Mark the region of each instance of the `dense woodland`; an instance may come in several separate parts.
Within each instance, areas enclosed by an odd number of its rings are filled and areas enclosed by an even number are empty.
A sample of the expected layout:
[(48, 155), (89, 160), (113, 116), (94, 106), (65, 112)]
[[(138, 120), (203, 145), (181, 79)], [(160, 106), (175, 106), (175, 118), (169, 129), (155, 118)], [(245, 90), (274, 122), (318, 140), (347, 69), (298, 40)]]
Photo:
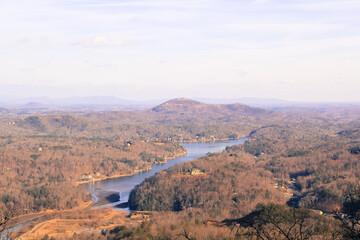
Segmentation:
[(211, 141), (249, 136), (249, 140), (242, 145), (233, 146), (220, 153), (209, 154), (197, 160), (176, 165), (147, 179), (132, 191), (129, 202), (131, 209), (152, 211), (150, 219), (136, 227), (122, 226), (96, 234), (76, 234), (70, 239), (117, 239), (121, 238), (136, 239), (297, 239), (359, 239), (359, 204), (360, 110), (355, 106), (308, 109), (283, 109), (279, 112), (260, 109), (238, 104), (224, 105), (210, 105), (185, 99), (176, 99), (149, 110), (137, 112), (124, 111), (118, 112), (67, 114), (15, 114), (7, 112), (1, 114), (0, 155), (0, 199), (1, 217), (3, 221), (16, 215), (50, 209), (70, 209), (89, 201), (89, 195), (76, 183), (86, 179), (80, 177), (91, 174), (95, 179), (135, 173), (182, 154), (186, 151), (175, 142), (186, 141)]
[[(274, 179), (271, 173), (263, 169), (255, 167), (255, 161), (252, 155), (239, 151), (240, 146), (230, 147), (225, 151), (221, 153), (209, 154), (198, 160), (177, 165), (172, 167), (168, 170), (149, 178), (139, 187), (132, 192), (130, 198), (130, 208), (138, 210), (163, 211), (181, 211), (188, 208), (198, 208), (205, 209), (209, 215), (214, 219), (220, 219), (234, 217), (248, 213), (259, 203), (264, 201), (285, 202), (283, 195), (273, 187)], [(190, 174), (195, 169), (199, 169), (201, 173), (195, 174)]]
[[(163, 104), (153, 109), (139, 112), (123, 111), (114, 112), (69, 114), (65, 113), (54, 114), (19, 112), (6, 109), (0, 109), (0, 123), (1, 127), (0, 136), (0, 197), (1, 219), (5, 220), (8, 215), (15, 215), (52, 209), (70, 209), (81, 205), (85, 202), (90, 200), (89, 195), (77, 182), (116, 176), (133, 174), (140, 171), (147, 170), (154, 164), (160, 164), (175, 157), (186, 153), (184, 149), (174, 142), (179, 141), (213, 141), (219, 139), (236, 138), (247, 135), (254, 126), (261, 126), (268, 116), (282, 116), (282, 114), (238, 104), (232, 105), (209, 105), (185, 99), (176, 99)], [(254, 119), (250, 124), (245, 117)]]
[(6, 137), (0, 139), (0, 175), (1, 205), (12, 206), (16, 205), (18, 209), (18, 214), (23, 213), (36, 212), (48, 209), (69, 209), (79, 206), (90, 199), (89, 195), (84, 188), (75, 184), (87, 179), (80, 179), (82, 175), (92, 175), (94, 179), (115, 176), (132, 174), (140, 171), (149, 169), (153, 164), (159, 164), (178, 155), (185, 154), (185, 150), (178, 145), (170, 142), (160, 144), (137, 141), (125, 141), (121, 140), (107, 141), (99, 139), (83, 139), (31, 136), (29, 137)]
[(37, 134), (66, 137), (79, 137), (113, 139), (129, 139), (149, 141), (174, 141), (178, 142), (189, 141), (211, 141), (221, 139), (236, 138), (246, 136), (253, 130), (275, 120), (284, 118), (284, 114), (252, 107), (240, 104), (220, 105), (210, 105), (186, 99), (175, 99), (160, 105), (152, 109), (138, 112), (128, 111), (123, 111), (99, 113), (65, 114), (47, 114), (17, 115), (11, 118), (4, 116), (1, 122), (2, 136), (15, 135), (30, 135)]
[[(262, 127), (253, 131), (249, 140), (242, 145), (229, 147), (221, 153), (210, 154), (196, 161), (180, 164), (150, 178), (132, 191), (130, 199), (130, 207), (141, 210), (197, 212), (198, 221), (244, 218), (258, 211), (260, 204), (274, 203), (304, 209), (318, 210), (318, 218), (324, 218), (326, 230), (331, 236), (314, 231), (323, 239), (344, 239), (350, 235), (347, 239), (358, 239), (352, 234), (344, 236), (341, 222), (348, 222), (357, 233), (360, 226), (356, 217), (359, 213), (360, 208), (358, 195), (360, 183), (359, 167), (360, 153), (360, 142), (359, 123), (356, 117), (351, 121), (340, 117), (334, 125), (331, 118), (321, 123), (309, 124), (307, 118), (304, 125), (301, 121), (281, 125), (275, 124)], [(237, 233), (249, 236), (250, 232), (260, 230), (251, 225), (251, 229), (242, 226)], [(200, 169), (201, 173), (197, 175), (190, 175), (186, 173), (192, 169)], [(284, 236), (278, 236), (269, 234), (268, 239), (288, 239)], [(303, 227), (311, 225), (313, 221), (306, 220)], [(289, 239), (308, 239), (304, 236)], [(332, 226), (334, 218), (341, 218)], [(258, 236), (252, 232), (255, 240)]]
[[(256, 204), (256, 197), (260, 197), (262, 201), (282, 201), (273, 192), (275, 184), (286, 187), (292, 178), (295, 186), (299, 191), (299, 207), (318, 209), (327, 212), (331, 212), (342, 209), (347, 194), (355, 189), (359, 183), (359, 160), (360, 154), (359, 150), (360, 144), (357, 132), (350, 134), (339, 133), (332, 135), (318, 135), (313, 132), (300, 132), (296, 129), (290, 127), (272, 126), (260, 129), (242, 146), (229, 147), (226, 151), (216, 154), (209, 154), (199, 160), (175, 166), (163, 173), (148, 179), (133, 192), (133, 196), (130, 203), (134, 209), (149, 210), (180, 210), (184, 207), (201, 207), (207, 209), (211, 206), (217, 209), (219, 204), (223, 205), (235, 205), (237, 209), (242, 209), (235, 202), (243, 203), (246, 209), (251, 210)], [(197, 168), (205, 173), (193, 176), (184, 174), (187, 170)], [(198, 199), (205, 199), (211, 203), (207, 204)], [(210, 197), (210, 192), (215, 195)], [(227, 206), (224, 209), (231, 209)]]

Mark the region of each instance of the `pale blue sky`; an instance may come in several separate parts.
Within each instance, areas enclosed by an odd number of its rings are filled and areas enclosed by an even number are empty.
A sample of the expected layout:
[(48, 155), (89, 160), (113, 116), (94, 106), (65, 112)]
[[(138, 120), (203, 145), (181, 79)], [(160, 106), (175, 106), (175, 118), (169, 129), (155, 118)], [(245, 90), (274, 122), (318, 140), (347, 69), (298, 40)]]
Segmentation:
[(243, 97), (276, 98), (299, 101), (360, 101), (360, 0), (346, 0), (221, 0), (31, 0), (10, 1), (5, 0), (0, 2), (0, 95), (5, 96), (25, 97), (34, 96), (60, 97), (101, 95), (130, 99), (147, 99), (185, 97), (238, 98)]

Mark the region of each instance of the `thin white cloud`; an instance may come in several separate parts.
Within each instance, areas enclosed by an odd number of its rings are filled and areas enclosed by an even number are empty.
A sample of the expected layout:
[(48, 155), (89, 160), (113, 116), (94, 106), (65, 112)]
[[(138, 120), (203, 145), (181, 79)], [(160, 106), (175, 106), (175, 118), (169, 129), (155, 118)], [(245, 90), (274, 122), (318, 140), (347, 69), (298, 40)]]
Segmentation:
[[(158, 97), (169, 93), (166, 89), (185, 92), (198, 88), (192, 94), (212, 95), (217, 97), (246, 94), (285, 98), (304, 98), (315, 97), (323, 99), (333, 99), (331, 87), (337, 90), (337, 99), (360, 100), (356, 90), (360, 89), (359, 73), (360, 47), (359, 16), (360, 0), (244, 0), (240, 1), (228, 0), (74, 0), (31, 1), (19, 0), (15, 1), (4, 1), (0, 10), (0, 28), (3, 35), (0, 39), (0, 43), (3, 47), (0, 58), (0, 66), (4, 66), (0, 74), (0, 90), (5, 93), (10, 92), (15, 95), (20, 87), (9, 88), (5, 91), (4, 85), (14, 83), (25, 86), (19, 95), (47, 92), (45, 87), (39, 90), (39, 86), (53, 87), (55, 93), (60, 94), (56, 87), (71, 90), (75, 84), (78, 88), (67, 93), (88, 95), (101, 89), (105, 95), (122, 94), (126, 97)], [(301, 96), (301, 85), (308, 86), (313, 82), (320, 90), (306, 89)], [(123, 86), (127, 83), (143, 87), (143, 93), (133, 86), (133, 92)], [(195, 87), (217, 85), (213, 88)], [(92, 89), (82, 87), (92, 85), (96, 86)], [(35, 86), (29, 92), (28, 85)], [(264, 89), (258, 92), (259, 85)], [(329, 86), (327, 91), (322, 85)]]
[(60, 6), (69, 7), (79, 6), (80, 7), (90, 7), (88, 8), (95, 7), (97, 8), (102, 7), (153, 7), (151, 8), (159, 7), (163, 8), (165, 7), (169, 8), (186, 7), (203, 7), (202, 4), (210, 3), (213, 2), (217, 2), (217, 0), (178, 0), (174, 1), (162, 0), (132, 0), (130, 1), (95, 1), (91, 2), (87, 1), (78, 1), (76, 2), (70, 1), (70, 3), (65, 3), (61, 0)]
[(253, 3), (256, 4), (263, 4), (269, 2), (269, 0), (254, 0)]
[(99, 35), (95, 37), (94, 38), (80, 41), (73, 42), (72, 44), (88, 48), (94, 47), (98, 47), (117, 46), (131, 46), (135, 44), (135, 42), (134, 41), (130, 41), (114, 40), (110, 39), (107, 35)]
[(360, 2), (357, 0), (344, 0), (340, 1), (336, 0), (324, 0), (320, 1), (306, 0), (299, 0), (294, 2), (296, 3), (294, 4), (289, 4), (286, 6), (290, 6), (295, 9), (302, 10), (318, 10), (322, 11), (335, 10), (344, 10), (346, 9), (351, 10), (355, 8), (355, 9), (360, 7)]

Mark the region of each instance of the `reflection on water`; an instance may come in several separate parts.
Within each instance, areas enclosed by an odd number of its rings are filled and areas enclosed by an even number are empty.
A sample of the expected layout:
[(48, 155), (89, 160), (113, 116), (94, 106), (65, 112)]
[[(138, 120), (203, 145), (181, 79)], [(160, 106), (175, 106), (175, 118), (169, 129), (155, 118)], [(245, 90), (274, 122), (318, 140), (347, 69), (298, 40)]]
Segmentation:
[(104, 180), (91, 182), (84, 185), (91, 194), (94, 202), (102, 201), (100, 199), (108, 198), (107, 200), (111, 202), (110, 204), (101, 205), (96, 208), (99, 208), (113, 206), (115, 207), (118, 206), (124, 210), (128, 210), (125, 203), (129, 202), (128, 201), (129, 195), (131, 190), (137, 185), (143, 182), (147, 178), (176, 164), (183, 162), (190, 161), (205, 155), (210, 152), (218, 152), (224, 150), (228, 146), (239, 144), (245, 142), (247, 138), (243, 138), (235, 140), (231, 140), (213, 143), (187, 143), (181, 144), (186, 148), (189, 153), (185, 156), (179, 157), (169, 161), (162, 165), (154, 165), (150, 171), (139, 173), (135, 175), (131, 176), (117, 178), (107, 179)]

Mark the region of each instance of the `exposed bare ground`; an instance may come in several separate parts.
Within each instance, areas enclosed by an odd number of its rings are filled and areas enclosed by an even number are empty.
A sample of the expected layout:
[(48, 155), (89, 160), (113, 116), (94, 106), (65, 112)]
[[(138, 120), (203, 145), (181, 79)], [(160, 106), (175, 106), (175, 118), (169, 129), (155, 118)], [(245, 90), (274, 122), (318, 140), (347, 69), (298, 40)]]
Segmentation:
[(53, 237), (56, 239), (70, 239), (74, 234), (81, 233), (100, 233), (102, 229), (109, 229), (120, 225), (135, 226), (139, 224), (143, 219), (137, 219), (129, 218), (127, 213), (111, 209), (101, 209), (95, 210), (88, 206), (84, 208), (65, 211), (60, 211), (48, 212), (37, 214), (24, 215), (18, 219), (17, 223), (27, 222), (26, 225), (19, 230), (12, 233), (9, 237), (12, 239), (28, 240), (26, 239), (40, 239), (46, 235), (50, 238)]

